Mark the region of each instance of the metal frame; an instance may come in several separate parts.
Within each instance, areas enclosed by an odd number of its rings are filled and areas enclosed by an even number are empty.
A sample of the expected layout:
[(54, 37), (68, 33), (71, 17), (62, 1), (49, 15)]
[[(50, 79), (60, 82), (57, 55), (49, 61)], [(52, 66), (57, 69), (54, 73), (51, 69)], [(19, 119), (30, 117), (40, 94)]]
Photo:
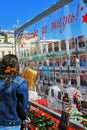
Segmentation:
[(19, 33), (18, 32), (22, 31), (26, 28), (30, 26), (36, 22), (40, 20), (53, 12), (59, 9), (73, 1), (75, 0), (59, 0), (61, 1), (57, 2), (50, 7), (45, 10), (41, 13), (26, 23), (21, 26), (15, 30), (15, 34)]
[(40, 20), (53, 12), (59, 9), (73, 1), (75, 0), (61, 0), (57, 2), (50, 7), (45, 10), (41, 13), (26, 23), (17, 28), (14, 32), (14, 36), (15, 48), (15, 55), (16, 53), (16, 43), (17, 45), (16, 41), (16, 37), (18, 33), (22, 31), (26, 28), (30, 26), (36, 22)]
[[(32, 106), (38, 109), (38, 108), (44, 112), (46, 112), (46, 113), (51, 115), (51, 116), (60, 120), (61, 118), (61, 114), (58, 113), (52, 110), (50, 110), (50, 109), (43, 106), (32, 101), (29, 101), (31, 105)], [(78, 122), (71, 119), (70, 120), (70, 127), (74, 127), (75, 130), (87, 130), (87, 128), (83, 126), (83, 125)]]

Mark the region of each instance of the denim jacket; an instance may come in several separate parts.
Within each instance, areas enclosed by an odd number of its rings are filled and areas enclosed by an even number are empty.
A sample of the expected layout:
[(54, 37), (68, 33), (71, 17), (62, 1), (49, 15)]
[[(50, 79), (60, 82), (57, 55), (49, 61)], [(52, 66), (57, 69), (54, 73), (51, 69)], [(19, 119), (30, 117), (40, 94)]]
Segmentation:
[(4, 87), (5, 81), (6, 80), (0, 80), (0, 126), (12, 126), (21, 125), (22, 121), (26, 119), (26, 117), (27, 109), (29, 108), (28, 95), (28, 87), (26, 82), (22, 77), (18, 76), (15, 76), (17, 77), (12, 80), (13, 79), (11, 79), (9, 87), (7, 88)]

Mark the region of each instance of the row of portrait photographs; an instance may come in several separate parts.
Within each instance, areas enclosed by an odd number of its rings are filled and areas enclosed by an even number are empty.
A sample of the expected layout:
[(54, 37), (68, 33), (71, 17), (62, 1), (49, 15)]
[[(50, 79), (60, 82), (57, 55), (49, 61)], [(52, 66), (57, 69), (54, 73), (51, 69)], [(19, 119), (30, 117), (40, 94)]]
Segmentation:
[(85, 51), (86, 49), (86, 42), (85, 44), (86, 39), (85, 39), (84, 35), (81, 35), (76, 38), (72, 38), (74, 37), (68, 39), (68, 40), (55, 41), (55, 42), (50, 43), (46, 44), (48, 43), (41, 44), (37, 44), (30, 47), (30, 54), (33, 55), (39, 54), (52, 53), (53, 52), (58, 53), (59, 51), (66, 52), (66, 51), (68, 47), (70, 52), (75, 52), (76, 50), (76, 45), (79, 52), (80, 51)]
[[(50, 72), (50, 78), (47, 73), (45, 73), (43, 74), (40, 70), (39, 73), (40, 76), (39, 77), (40, 79), (39, 80), (43, 82), (43, 79), (45, 83), (49, 83), (47, 82), (49, 81), (51, 85), (53, 82), (53, 85), (55, 80), (56, 84), (59, 84), (60, 82), (61, 76), (59, 72), (55, 72), (55, 74), (54, 76), (54, 72)], [(85, 72), (80, 74), (80, 86), (83, 87), (87, 87), (87, 71)], [(71, 86), (76, 87), (77, 87), (77, 81), (78, 83), (77, 78), (75, 73), (70, 73), (70, 76)], [(67, 73), (63, 73), (62, 76), (65, 88), (66, 86), (67, 88), (68, 82), (68, 74)]]
[[(58, 57), (54, 58), (52, 62), (52, 59), (49, 60), (49, 65), (52, 69), (52, 67), (54, 63), (54, 66), (56, 70), (60, 70), (60, 66), (62, 66), (62, 70), (67, 70), (67, 66), (68, 62), (67, 64), (68, 60), (67, 56), (64, 56), (60, 58)], [(83, 70), (87, 69), (87, 59), (86, 54), (79, 54), (78, 56), (80, 69)], [(76, 68), (76, 55), (71, 55), (69, 59), (70, 59), (70, 64), (69, 67), (70, 65), (70, 70), (75, 70)]]
[(75, 38), (73, 38), (73, 37), (68, 39), (67, 43), (66, 42), (66, 40), (62, 40), (61, 43), (61, 50), (66, 50), (66, 44), (68, 43), (69, 43), (69, 51), (72, 52), (76, 51), (76, 44), (77, 46), (78, 51), (85, 51), (86, 49), (86, 42), (85, 44), (86, 40), (84, 36), (85, 35), (81, 35)]
[[(72, 86), (76, 87), (77, 85), (76, 74), (72, 73), (70, 74), (71, 86)], [(65, 88), (66, 86), (67, 88), (68, 82), (68, 74), (67, 73), (63, 73), (62, 76)], [(59, 84), (60, 83), (60, 79), (61, 79), (60, 73), (56, 72), (55, 75), (55, 81)]]
[(86, 49), (86, 41), (84, 35), (81, 35), (75, 38), (70, 38), (69, 41), (69, 49), (71, 52), (76, 51), (76, 44), (77, 46), (78, 51), (85, 51)]
[(84, 35), (81, 35), (75, 38), (72, 38), (74, 37), (67, 39), (69, 40), (62, 40), (59, 42), (60, 41), (53, 42), (55, 43), (43, 44), (42, 49), (43, 47), (43, 53), (46, 53), (48, 49), (48, 53), (56, 52), (55, 53), (57, 52), (57, 54), (59, 50), (60, 51), (65, 52), (67, 49), (68, 46), (70, 52), (75, 52), (76, 50), (76, 45), (79, 52), (80, 51), (85, 51), (86, 50), (86, 46), (85, 41), (86, 41)]
[[(49, 69), (52, 70), (53, 70), (55, 66), (55, 70), (60, 70), (60, 67), (62, 67), (62, 70), (67, 70), (67, 66), (68, 62), (67, 64), (68, 60), (69, 57), (70, 62), (69, 67), (70, 65), (70, 70), (76, 70), (76, 55), (71, 55), (70, 57), (64, 56), (60, 58), (58, 57), (53, 58), (49, 58), (49, 59), (50, 60), (46, 61), (49, 66)], [(79, 63), (80, 70), (87, 70), (87, 58), (86, 54), (80, 54), (78, 55)], [(44, 62), (45, 64), (44, 60), (41, 60), (39, 61), (38, 62), (39, 69), (43, 68), (41, 67), (44, 66)]]
[[(83, 74), (85, 73), (81, 73), (80, 76), (80, 86), (83, 87), (87, 87), (87, 73)], [(70, 74), (71, 86), (76, 87), (77, 87), (77, 81), (78, 83), (77, 78), (75, 73), (72, 73)], [(63, 77), (63, 81), (65, 86), (67, 87), (68, 83), (68, 74), (67, 73), (63, 73), (62, 75)], [(55, 75), (55, 79), (57, 83), (60, 83), (60, 78), (61, 80), (60, 73), (56, 72)]]

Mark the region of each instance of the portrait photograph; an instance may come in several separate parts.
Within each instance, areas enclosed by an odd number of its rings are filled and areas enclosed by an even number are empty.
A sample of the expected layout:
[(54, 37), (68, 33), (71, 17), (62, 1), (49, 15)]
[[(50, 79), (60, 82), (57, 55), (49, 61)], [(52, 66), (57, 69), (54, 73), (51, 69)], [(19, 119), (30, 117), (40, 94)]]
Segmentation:
[(71, 70), (75, 70), (76, 68), (76, 55), (71, 55), (70, 58), (70, 68)]
[(60, 59), (61, 58), (58, 57), (54, 58), (54, 65), (56, 70), (59, 70), (60, 68)]
[(80, 56), (79, 54), (79, 61), (80, 69), (83, 70), (87, 69), (87, 59), (85, 54), (81, 54)]
[(66, 41), (65, 40), (61, 40), (61, 51), (66, 51)]
[(59, 84), (60, 82), (60, 73), (59, 72), (55, 72), (55, 80), (56, 84)]
[(70, 38), (69, 41), (69, 51), (72, 52), (76, 51), (76, 46), (75, 39), (74, 38)]
[(83, 87), (87, 88), (87, 73), (83, 74), (83, 72), (80, 76), (80, 83), (81, 87)]
[(63, 73), (63, 78), (64, 86), (67, 87), (68, 81), (68, 74), (67, 73)]
[(67, 58), (68, 57), (64, 56), (62, 58), (62, 69), (65, 70), (67, 69)]
[(72, 73), (71, 73), (71, 85), (75, 87), (76, 85), (77, 87), (77, 83), (76, 74)]
[(85, 51), (86, 50), (85, 41), (84, 35), (81, 35), (77, 37), (78, 50), (79, 51)]
[(57, 40), (55, 43), (54, 41), (54, 52), (56, 52), (56, 54), (59, 50), (59, 45), (58, 47), (59, 43)]
[(53, 50), (52, 43), (49, 43), (48, 46), (48, 53), (51, 53)]

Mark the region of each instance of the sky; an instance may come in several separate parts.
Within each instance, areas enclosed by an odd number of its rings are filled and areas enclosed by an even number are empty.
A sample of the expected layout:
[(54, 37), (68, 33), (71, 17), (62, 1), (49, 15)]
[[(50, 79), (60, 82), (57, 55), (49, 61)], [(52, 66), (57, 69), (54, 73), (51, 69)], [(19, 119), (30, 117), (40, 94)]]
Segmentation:
[(28, 20), (33, 18), (42, 12), (47, 8), (51, 6), (53, 4), (59, 1), (57, 0), (1, 0), (0, 3), (1, 7), (0, 5), (0, 26), (2, 30), (11, 30), (15, 29), (13, 28), (16, 23), (17, 20), (19, 20), (19, 24), (22, 25), (28, 21)]

